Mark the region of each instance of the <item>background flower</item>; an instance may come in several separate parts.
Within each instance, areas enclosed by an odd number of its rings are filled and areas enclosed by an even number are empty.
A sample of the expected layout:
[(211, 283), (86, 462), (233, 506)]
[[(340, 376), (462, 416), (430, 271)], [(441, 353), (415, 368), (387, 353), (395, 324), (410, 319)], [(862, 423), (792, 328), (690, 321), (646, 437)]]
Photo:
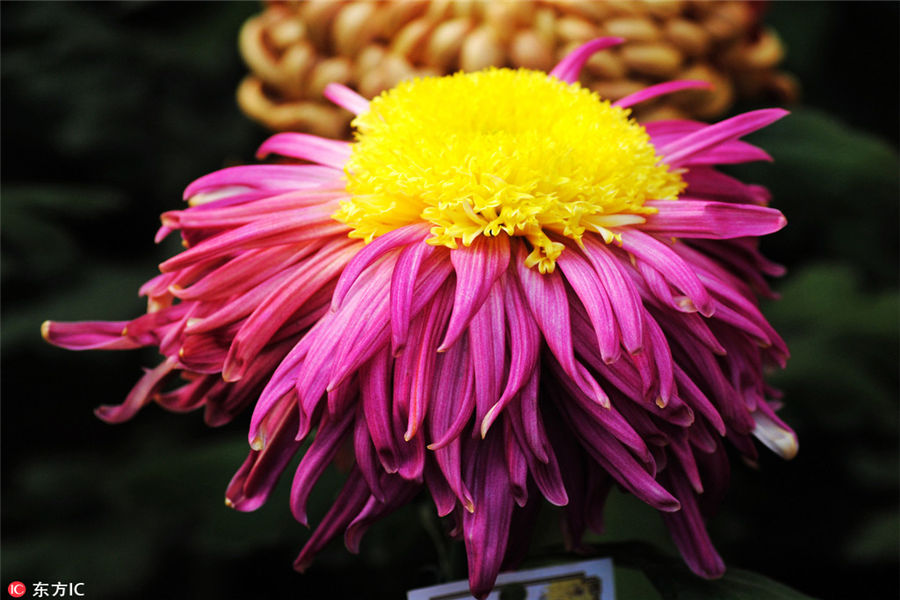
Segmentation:
[[(126, 429), (96, 424), (88, 408), (121, 395), (153, 355), (67, 355), (38, 347), (33, 325), (48, 317), (73, 318), (102, 313), (124, 318), (140, 310), (140, 302), (121, 293), (136, 286), (174, 248), (162, 247), (154, 258), (145, 254), (157, 213), (173, 208), (181, 187), (195, 175), (221, 166), (223, 153), (245, 161), (263, 134), (244, 122), (233, 107), (231, 91), (242, 70), (232, 50), (234, 29), (256, 6), (188, 7), (173, 21), (171, 5), (34, 5), (3, 6), (4, 82), (4, 333), (4, 571), (38, 579), (50, 572), (91, 583), (106, 597), (163, 594), (173, 580), (186, 596), (230, 596), (265, 577), (266, 587), (343, 588), (342, 596), (373, 587), (364, 579), (368, 570), (384, 597), (435, 578), (426, 565), (460, 565), (459, 548), (432, 546), (423, 527), (377, 526), (363, 544), (363, 559), (327, 552), (301, 582), (273, 554), (290, 558), (303, 531), (278, 505), (246, 517), (209, 509), (245, 448), (217, 440), (241, 440), (242, 425), (227, 433), (205, 431), (198, 421), (149, 411)], [(809, 105), (840, 113), (846, 122), (887, 137), (887, 145), (814, 110), (796, 110), (792, 121), (754, 139), (775, 155), (776, 165), (744, 169), (742, 179), (768, 183), (793, 227), (765, 243), (766, 253), (792, 267), (789, 277), (777, 285), (785, 299), (767, 308), (794, 352), (790, 369), (776, 381), (792, 399), (786, 417), (799, 428), (805, 451), (787, 468), (765, 458), (759, 473), (738, 468), (726, 511), (711, 525), (728, 564), (753, 568), (814, 594), (844, 596), (862, 579), (895, 593), (896, 391), (896, 86), (854, 79), (861, 61), (895, 61), (896, 31), (872, 32), (896, 22), (896, 6), (877, 8), (890, 14), (855, 14), (851, 5), (793, 5), (772, 15), (789, 48), (788, 68), (802, 77)], [(611, 540), (632, 538), (645, 513), (632, 501), (614, 496), (607, 522)], [(620, 585), (647, 585), (634, 571), (621, 568)], [(818, 575), (839, 565), (848, 579), (821, 581)], [(321, 515), (331, 498), (321, 496), (310, 508)], [(350, 565), (358, 575), (353, 582), (335, 575)], [(533, 551), (536, 556), (553, 551), (553, 538)], [(420, 516), (413, 507), (397, 518), (402, 522)], [(385, 556), (399, 557), (383, 577)], [(75, 381), (93, 380), (89, 390), (79, 391)], [(896, 64), (885, 66), (886, 78), (896, 77)], [(853, 43), (833, 47), (838, 33)], [(637, 537), (656, 542), (655, 529)], [(619, 547), (620, 564), (627, 562), (627, 550)], [(829, 77), (819, 71), (825, 56)]]

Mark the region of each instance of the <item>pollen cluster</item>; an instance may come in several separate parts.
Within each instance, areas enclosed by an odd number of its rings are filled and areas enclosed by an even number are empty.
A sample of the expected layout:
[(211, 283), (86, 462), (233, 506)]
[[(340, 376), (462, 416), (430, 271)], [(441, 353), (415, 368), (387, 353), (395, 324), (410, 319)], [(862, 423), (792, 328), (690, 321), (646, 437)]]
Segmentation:
[(533, 250), (525, 262), (543, 272), (551, 272), (564, 246), (547, 236), (551, 231), (579, 241), (586, 230), (600, 233), (608, 244), (616, 238), (616, 227), (644, 221), (642, 216), (656, 211), (643, 203), (651, 199), (675, 199), (684, 186), (680, 176), (663, 164), (643, 127), (629, 118), (629, 111), (614, 106), (580, 85), (566, 83), (538, 71), (500, 69), (407, 81), (373, 99), (368, 110), (353, 121), (357, 136), (345, 169), (350, 195), (333, 217), (353, 228), (350, 236), (367, 241), (402, 226), (425, 221), (433, 225), (428, 243), (456, 248), (458, 243), (468, 246), (479, 236), (525, 236)]

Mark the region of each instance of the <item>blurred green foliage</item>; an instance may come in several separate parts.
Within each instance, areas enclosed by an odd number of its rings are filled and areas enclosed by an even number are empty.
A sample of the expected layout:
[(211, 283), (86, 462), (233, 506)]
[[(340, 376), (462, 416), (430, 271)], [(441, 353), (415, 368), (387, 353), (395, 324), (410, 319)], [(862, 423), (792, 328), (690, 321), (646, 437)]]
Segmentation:
[[(243, 20), (258, 10), (257, 3), (7, 2), (0, 4), (3, 153), (2, 228), (3, 576), (24, 581), (84, 581), (91, 598), (263, 598), (280, 591), (298, 598), (401, 598), (407, 589), (465, 575), (462, 546), (444, 540), (442, 526), (424, 499), (372, 528), (356, 558), (334, 543), (302, 577), (289, 564), (308, 534), (289, 514), (285, 480), (256, 514), (235, 513), (221, 504), (225, 485), (247, 451), (243, 422), (210, 431), (197, 415), (171, 415), (151, 407), (132, 423), (112, 428), (96, 421), (90, 408), (122, 398), (144, 367), (159, 359), (151, 352), (70, 354), (44, 345), (37, 331), (43, 319), (125, 319), (143, 310), (135, 290), (178, 245), (175, 239), (155, 248), (150, 244), (159, 212), (176, 207), (188, 181), (223, 165), (248, 159), (265, 134), (240, 114), (232, 98), (244, 70), (236, 51), (236, 34)], [(764, 453), (756, 470), (735, 461), (732, 489), (720, 514), (709, 523), (713, 538), (732, 569), (723, 581), (706, 583), (686, 574), (655, 512), (620, 492), (610, 498), (606, 534), (588, 540), (616, 560), (619, 598), (803, 598), (794, 588), (816, 597), (898, 597), (898, 552), (898, 260), (898, 4), (773, 3), (768, 17), (788, 46), (787, 66), (803, 83), (804, 99), (790, 117), (753, 136), (776, 160), (733, 169), (741, 178), (767, 185), (791, 224), (764, 242), (766, 253), (790, 269), (776, 287), (783, 297), (764, 308), (793, 351), (787, 371), (772, 373), (772, 382), (785, 392), (784, 416), (800, 433), (801, 453), (791, 464)], [(561, 559), (556, 510), (547, 507), (534, 537), (529, 564)], [(342, 477), (332, 469), (312, 498), (311, 515), (323, 515)]]

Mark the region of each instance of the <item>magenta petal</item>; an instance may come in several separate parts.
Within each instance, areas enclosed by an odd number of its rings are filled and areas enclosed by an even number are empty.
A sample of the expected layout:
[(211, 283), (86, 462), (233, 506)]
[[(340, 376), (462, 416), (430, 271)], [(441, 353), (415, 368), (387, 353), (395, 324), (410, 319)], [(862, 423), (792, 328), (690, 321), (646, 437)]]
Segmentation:
[(269, 443), (260, 451), (252, 450), (247, 460), (231, 481), (226, 491), (226, 502), (238, 511), (254, 511), (265, 502), (287, 465), (295, 455), (301, 444), (293, 438), (297, 427), (297, 413), (287, 406), (271, 434)]
[(152, 396), (162, 384), (164, 379), (177, 367), (177, 361), (173, 358), (168, 358), (151, 370), (146, 370), (145, 374), (131, 390), (123, 403), (115, 406), (109, 405), (104, 405), (95, 409), (96, 416), (107, 423), (119, 423), (129, 420), (142, 408), (152, 400)]
[(576, 362), (574, 356), (567, 293), (561, 275), (557, 272), (541, 274), (524, 266), (524, 245), (519, 245), (516, 273), (534, 317), (550, 350), (568, 377), (577, 383), (584, 393), (602, 405), (608, 406), (610, 400), (600, 386), (583, 366)]
[(646, 464), (652, 464), (651, 456), (645, 442), (626, 419), (613, 407), (605, 408), (598, 405), (580, 390), (560, 372), (558, 364), (551, 363), (551, 367), (555, 370), (560, 385), (567, 393), (566, 397), (561, 395), (557, 397), (557, 402), (566, 402), (575, 405), (583, 412), (582, 416), (595, 426), (599, 426), (629, 448)]
[(760, 206), (685, 199), (674, 201), (649, 201), (645, 205), (659, 210), (656, 214), (647, 215), (645, 223), (637, 226), (641, 230), (666, 236), (717, 239), (766, 235), (779, 230), (786, 225), (786, 219), (780, 211)]
[(73, 350), (103, 349), (108, 350), (131, 349), (141, 347), (142, 344), (127, 336), (126, 331), (127, 321), (110, 322), (100, 321), (72, 322), (73, 323), (46, 321), (41, 325), (41, 332), (44, 339), (54, 345)]
[(384, 501), (384, 492), (380, 485), (380, 476), (383, 471), (369, 433), (362, 403), (358, 403), (357, 407), (353, 433), (354, 453), (357, 465), (373, 496), (380, 501)]
[(513, 433), (508, 419), (503, 420), (503, 443), (512, 497), (520, 507), (524, 507), (528, 501), (528, 461)]
[(429, 414), (431, 439), (436, 440), (429, 445), (429, 449), (438, 450), (458, 438), (470, 420), (475, 403), (474, 388), (474, 370), (470, 363), (471, 359), (466, 338), (438, 357), (434, 394), (436, 398), (448, 399), (449, 401), (436, 402)]
[(310, 210), (321, 209), (327, 212), (336, 211), (340, 201), (348, 197), (344, 191), (309, 191), (303, 190), (283, 193), (250, 202), (220, 207), (212, 206), (209, 203), (180, 210), (169, 211), (162, 214), (161, 219), (164, 226), (182, 230), (185, 235), (191, 230), (230, 228), (254, 222), (261, 218), (281, 213), (289, 215), (300, 209)]
[(593, 54), (603, 49), (623, 43), (625, 39), (614, 37), (606, 37), (592, 40), (581, 45), (571, 52), (549, 72), (549, 76), (554, 77), (568, 83), (573, 83), (577, 81), (582, 67)]
[(745, 184), (734, 178), (719, 172), (710, 167), (700, 166), (694, 166), (686, 173), (682, 175), (683, 179), (688, 186), (685, 192), (686, 197), (726, 202), (733, 202), (746, 204), (767, 205), (770, 199), (770, 192), (761, 186)]
[(398, 471), (398, 453), (391, 418), (391, 398), (389, 389), (391, 374), (391, 359), (388, 349), (384, 348), (373, 356), (373, 358), (361, 367), (360, 376), (361, 398), (369, 434), (383, 468), (390, 473)]
[(737, 164), (760, 161), (773, 162), (773, 157), (757, 146), (741, 141), (734, 140), (724, 142), (716, 146), (695, 154), (681, 164), (686, 168), (691, 168), (702, 165), (718, 165)]
[(446, 334), (440, 348), (442, 352), (456, 342), (474, 315), (481, 307), (488, 295), (493, 284), (506, 269), (509, 262), (509, 238), (506, 234), (491, 238), (478, 236), (469, 247), (461, 247), (451, 252), (450, 257), (456, 277), (456, 286), (453, 307)]
[(500, 398), (491, 407), (479, 425), (483, 438), (491, 425), (502, 412), (504, 408), (527, 383), (533, 394), (537, 393), (537, 370), (541, 340), (540, 332), (526, 304), (515, 278), (507, 277), (504, 286), (505, 315), (508, 323), (507, 333), (509, 337), (510, 345), (507, 383)]
[(315, 555), (326, 546), (328, 542), (336, 536), (352, 522), (364, 508), (370, 497), (369, 491), (365, 481), (358, 471), (354, 470), (350, 475), (341, 491), (325, 516), (297, 557), (294, 562), (294, 568), (302, 573), (311, 563)]
[(420, 269), (424, 261), (432, 255), (436, 247), (423, 242), (410, 243), (401, 252), (391, 277), (390, 299), (391, 315), (390, 319), (391, 327), (391, 343), (395, 356), (401, 352), (406, 343), (410, 325), (413, 297)]
[[(182, 300), (207, 300), (220, 299), (224, 300), (247, 291), (281, 275), (283, 268), (293, 266), (317, 250), (317, 244), (307, 244), (298, 248), (292, 245), (280, 246), (249, 250), (228, 261), (216, 268), (206, 271), (203, 276), (188, 285), (166, 286), (173, 295)], [(197, 331), (197, 325), (192, 325), (189, 329)], [(167, 275), (178, 275), (181, 271)]]
[(538, 385), (539, 371), (535, 370), (526, 387), (508, 407), (509, 418), (514, 420), (514, 430), (520, 433), (523, 443), (539, 462), (550, 463), (550, 455), (553, 450), (544, 427), (543, 418), (538, 407)]
[(674, 167), (682, 164), (693, 156), (707, 149), (729, 140), (735, 139), (764, 127), (786, 116), (789, 112), (782, 109), (762, 109), (741, 114), (689, 134), (659, 149), (659, 153), (664, 156), (665, 162)]
[(442, 474), (432, 461), (427, 461), (424, 473), (424, 479), (436, 508), (438, 516), (443, 517), (452, 513), (457, 508), (457, 497)]
[(633, 254), (639, 259), (645, 261), (664, 276), (666, 280), (681, 291), (698, 311), (705, 316), (711, 316), (714, 311), (714, 306), (707, 290), (694, 271), (685, 261), (666, 244), (653, 236), (634, 230), (622, 234), (622, 245), (623, 249)]
[[(521, 410), (517, 407), (509, 412), (505, 422), (509, 432), (511, 432), (527, 463), (529, 472), (539, 490), (550, 503), (559, 506), (565, 506), (569, 500), (556, 456), (549, 444), (541, 448), (545, 457), (544, 461), (533, 452), (521, 422)], [(508, 438), (506, 444), (512, 443)], [(533, 392), (536, 396), (536, 388)]]
[(668, 94), (688, 89), (706, 89), (710, 90), (714, 87), (710, 82), (699, 80), (678, 80), (658, 84), (650, 86), (639, 91), (628, 95), (611, 104), (623, 108), (628, 108), (634, 105), (662, 95)]
[(323, 91), (323, 95), (335, 104), (357, 115), (361, 114), (369, 110), (369, 101), (358, 93), (344, 85), (332, 82), (327, 85)]
[(462, 476), (461, 447), (460, 433), (470, 419), (474, 405), (473, 372), (469, 365), (469, 358), (466, 340), (462, 340), (459, 344), (455, 344), (450, 350), (439, 357), (434, 382), (433, 397), (438, 399), (429, 410), (427, 418), (430, 437), (439, 441), (428, 446), (433, 452), (440, 473), (463, 507), (471, 511), (474, 505), (471, 494), (463, 482)]
[(480, 445), (471, 462), (467, 479), (472, 490), (475, 502), (474, 512), (463, 514), (464, 541), (467, 553), (469, 581), (472, 594), (480, 600), (484, 600), (493, 587), (506, 551), (512, 514), (514, 506), (506, 462), (499, 432), (492, 432)]
[(681, 398), (698, 413), (704, 416), (720, 435), (724, 436), (726, 431), (725, 425), (720, 414), (702, 392), (684, 372), (681, 368), (676, 368), (675, 374)]
[(585, 253), (597, 273), (598, 281), (606, 288), (621, 336), (623, 346), (629, 353), (634, 354), (640, 350), (643, 342), (643, 308), (639, 295), (631, 282), (623, 273), (624, 266), (606, 245), (590, 236), (584, 236), (583, 241)]
[(373, 523), (387, 516), (409, 502), (422, 487), (396, 476), (385, 474), (381, 486), (385, 491), (384, 501), (371, 496), (362, 510), (347, 527), (344, 538), (345, 545), (350, 552), (355, 554), (359, 552), (359, 545), (364, 534)]
[(423, 310), (418, 318), (422, 323), (421, 331), (414, 332), (413, 340), (397, 362), (405, 362), (406, 358), (411, 363), (409, 373), (411, 377), (409, 390), (410, 396), (408, 424), (404, 437), (407, 441), (416, 435), (425, 418), (432, 395), (432, 386), (434, 381), (435, 365), (438, 352), (438, 337), (445, 326), (453, 299), (447, 281), (443, 288), (437, 292), (429, 307)]
[(396, 255), (392, 255), (373, 265), (367, 272), (367, 277), (360, 279), (337, 313), (332, 313), (331, 325), (319, 332), (317, 344), (310, 349), (310, 357), (298, 376), (297, 385), (301, 397), (314, 398), (327, 389), (334, 389), (339, 385), (370, 357), (387, 343), (388, 335), (387, 327), (389, 279)]
[(614, 317), (612, 305), (604, 287), (600, 283), (595, 272), (591, 267), (571, 245), (558, 258), (558, 263), (567, 281), (572, 287), (587, 313), (596, 336), (599, 350), (604, 361), (610, 364), (616, 362), (621, 354), (618, 328)]
[(501, 394), (504, 376), (505, 350), (506, 346), (504, 301), (499, 285), (495, 284), (491, 289), (489, 297), (472, 319), (468, 331), (469, 350), (474, 371), (474, 391), (476, 411), (476, 428), (480, 425)]
[(256, 154), (257, 159), (261, 159), (271, 154), (275, 154), (309, 161), (337, 169), (342, 169), (350, 156), (351, 147), (349, 143), (301, 133), (286, 132), (276, 134), (267, 139), (260, 147)]
[(195, 180), (184, 190), (184, 198), (188, 199), (207, 190), (239, 186), (255, 190), (278, 191), (291, 191), (301, 188), (314, 188), (339, 190), (344, 188), (342, 171), (336, 168), (310, 165), (249, 165), (225, 168)]
[(207, 375), (198, 378), (174, 390), (164, 393), (156, 393), (155, 402), (166, 410), (178, 413), (192, 411), (202, 406), (206, 400), (207, 393), (217, 384), (225, 384), (219, 377), (212, 375)]
[(355, 245), (341, 245), (335, 244), (324, 248), (310, 260), (316, 264), (316, 269), (298, 269), (276, 289), (260, 302), (251, 315), (247, 317), (232, 341), (228, 355), (222, 368), (222, 376), (227, 381), (235, 381), (243, 377), (262, 349), (292, 316), (320, 289), (335, 279), (356, 251)]
[(340, 307), (347, 294), (362, 273), (372, 264), (386, 253), (399, 247), (411, 245), (424, 239), (428, 232), (428, 228), (423, 225), (412, 225), (396, 229), (378, 237), (356, 254), (343, 271), (334, 292), (332, 306), (335, 310)]
[(688, 484), (687, 479), (680, 474), (667, 472), (669, 484), (674, 490), (681, 503), (681, 511), (663, 514), (663, 519), (669, 529), (675, 543), (691, 570), (702, 577), (715, 578), (722, 576), (725, 570), (725, 565), (713, 546), (705, 527), (697, 505), (695, 494)]
[(631, 455), (627, 450), (604, 429), (592, 426), (593, 419), (587, 418), (583, 411), (570, 402), (564, 402), (562, 408), (569, 424), (593, 459), (607, 471), (625, 488), (643, 501), (660, 511), (671, 512), (679, 509), (679, 501), (660, 485)]
[(348, 230), (346, 226), (331, 219), (331, 211), (325, 209), (305, 210), (282, 213), (272, 217), (264, 218), (205, 240), (176, 256), (161, 263), (160, 270), (164, 272), (174, 271), (200, 261), (218, 258), (240, 250), (275, 246), (284, 243), (299, 243), (321, 238)]
[(353, 411), (348, 411), (336, 419), (325, 413), (320, 422), (315, 438), (303, 457), (295, 473), (291, 489), (290, 502), (291, 510), (296, 520), (307, 526), (306, 503), (313, 487), (328, 465), (334, 458), (339, 448), (350, 431), (354, 415)]

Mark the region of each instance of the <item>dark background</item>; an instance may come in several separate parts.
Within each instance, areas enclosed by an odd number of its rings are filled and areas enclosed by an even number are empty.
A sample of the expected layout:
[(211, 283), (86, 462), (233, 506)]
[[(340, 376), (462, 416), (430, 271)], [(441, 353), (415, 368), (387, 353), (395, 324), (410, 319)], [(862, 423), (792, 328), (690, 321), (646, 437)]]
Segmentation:
[[(93, 418), (92, 407), (122, 400), (144, 367), (158, 361), (152, 350), (127, 353), (71, 353), (44, 345), (38, 332), (42, 320), (130, 319), (144, 310), (136, 289), (178, 244), (151, 245), (160, 212), (179, 206), (181, 190), (194, 178), (230, 163), (249, 160), (266, 133), (240, 115), (233, 93), (245, 70), (236, 51), (236, 34), (243, 20), (260, 9), (256, 3), (1, 3), (2, 16), (2, 582), (83, 582), (89, 598), (401, 598), (407, 589), (465, 575), (462, 547), (443, 541), (439, 524), (424, 499), (372, 528), (358, 557), (334, 543), (302, 577), (291, 570), (291, 561), (309, 533), (291, 518), (284, 481), (265, 507), (250, 515), (223, 507), (224, 487), (246, 453), (246, 419), (213, 431), (202, 424), (200, 414), (171, 415), (152, 405), (131, 422), (112, 428)], [(775, 156), (775, 163), (741, 167), (740, 177), (769, 185), (790, 226), (765, 241), (766, 254), (789, 267), (789, 275), (774, 284), (783, 298), (764, 309), (793, 350), (788, 369), (771, 377), (785, 392), (784, 416), (800, 434), (800, 454), (788, 464), (764, 452), (758, 470), (735, 461), (731, 492), (709, 529), (729, 566), (752, 570), (818, 598), (898, 598), (898, 105), (898, 3), (806, 3), (771, 4), (766, 20), (781, 34), (789, 52), (784, 66), (802, 81), (803, 95), (792, 116), (751, 138)], [(607, 535), (591, 540), (604, 543), (640, 540), (673, 551), (658, 518), (636, 500), (615, 493), (609, 507)], [(560, 542), (553, 511), (547, 510), (530, 554), (532, 564), (558, 557)], [(644, 569), (618, 568), (619, 598), (653, 598)], [(341, 477), (330, 471), (312, 500), (311, 515), (323, 515)], [(641, 566), (632, 546), (606, 546), (622, 566)], [(707, 598), (703, 586), (677, 597)]]

